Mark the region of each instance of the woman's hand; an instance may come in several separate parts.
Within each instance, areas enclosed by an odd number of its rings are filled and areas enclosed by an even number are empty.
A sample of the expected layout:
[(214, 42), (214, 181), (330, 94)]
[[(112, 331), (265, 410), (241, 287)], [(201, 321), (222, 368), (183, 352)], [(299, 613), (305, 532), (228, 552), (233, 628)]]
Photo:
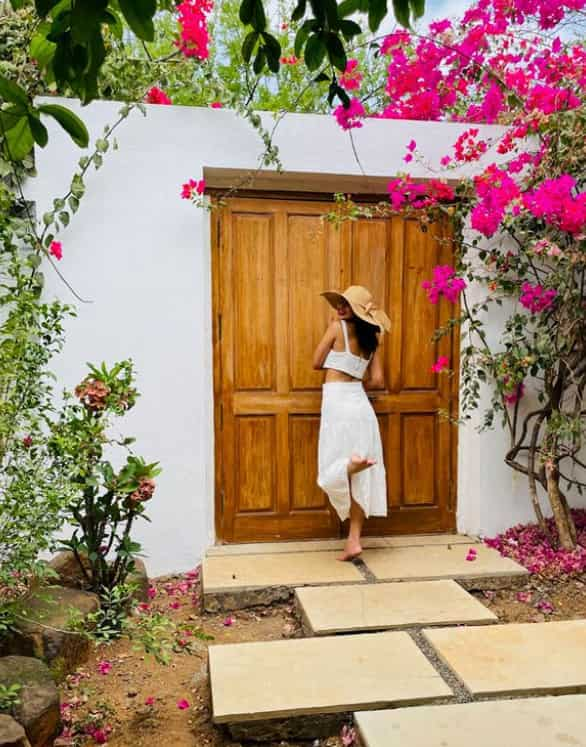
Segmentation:
[(324, 362), (336, 339), (338, 324), (336, 321), (332, 321), (322, 339), (316, 348), (313, 357), (313, 369), (318, 370), (322, 369)]

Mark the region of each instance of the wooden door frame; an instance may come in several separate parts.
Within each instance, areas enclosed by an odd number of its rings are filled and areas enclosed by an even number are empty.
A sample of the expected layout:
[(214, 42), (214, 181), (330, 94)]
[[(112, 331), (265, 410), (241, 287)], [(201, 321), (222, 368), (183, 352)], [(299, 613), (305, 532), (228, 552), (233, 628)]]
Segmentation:
[[(224, 518), (224, 482), (222, 453), (223, 379), (221, 347), (222, 337), (222, 321), (220, 312), (222, 297), (220, 278), (222, 243), (221, 225), (224, 211), (216, 200), (232, 190), (235, 198), (279, 199), (317, 201), (329, 201), (336, 192), (350, 193), (357, 202), (378, 202), (385, 199), (388, 177), (298, 172), (281, 172), (258, 170), (215, 168), (204, 167), (203, 174), (206, 184), (206, 193), (215, 205), (211, 213), (212, 330), (213, 362), (214, 430), (214, 512), (215, 542), (225, 543)], [(451, 518), (451, 527), (448, 531), (456, 532), (456, 514), (458, 491), (458, 444), (459, 428), (454, 425), (451, 429), (450, 448), (450, 480), (447, 511)], [(459, 403), (460, 349), (459, 335), (452, 339), (452, 357), (454, 374), (451, 379), (450, 394), (450, 418), (457, 418)], [(428, 179), (415, 179), (423, 184)]]

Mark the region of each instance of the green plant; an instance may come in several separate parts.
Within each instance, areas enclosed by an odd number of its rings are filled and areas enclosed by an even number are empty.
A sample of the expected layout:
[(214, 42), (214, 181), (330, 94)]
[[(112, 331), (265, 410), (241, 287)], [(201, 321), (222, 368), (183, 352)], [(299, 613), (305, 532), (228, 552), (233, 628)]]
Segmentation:
[[(145, 506), (155, 490), (154, 478), (160, 471), (156, 463), (148, 464), (130, 451), (133, 438), (113, 439), (107, 433), (113, 417), (123, 415), (134, 406), (138, 394), (134, 386), (134, 374), (132, 362), (128, 360), (116, 364), (111, 369), (89, 365), (90, 372), (75, 390), (76, 402), (71, 394), (65, 394), (65, 405), (58, 420), (52, 427), (50, 443), (56, 469), (66, 476), (73, 490), (66, 511), (68, 520), (74, 528), (70, 539), (62, 541), (62, 546), (74, 552), (88, 587), (105, 598), (124, 583), (134, 568), (134, 557), (140, 553), (141, 546), (131, 536), (134, 523), (138, 518), (146, 519)], [(120, 446), (129, 452), (123, 467), (116, 471), (105, 455), (105, 449)], [(85, 558), (90, 566), (86, 571)]]
[(0, 713), (11, 713), (20, 702), (20, 695), (23, 686), (18, 683), (7, 685), (0, 683)]

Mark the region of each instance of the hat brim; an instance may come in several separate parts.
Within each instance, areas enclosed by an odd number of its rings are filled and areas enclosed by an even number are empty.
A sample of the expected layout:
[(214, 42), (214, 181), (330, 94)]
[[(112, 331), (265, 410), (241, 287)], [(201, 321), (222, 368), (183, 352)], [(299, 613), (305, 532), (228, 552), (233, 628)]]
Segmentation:
[(377, 312), (381, 317), (381, 321), (378, 321), (370, 316), (363, 314), (360, 310), (355, 308), (351, 301), (347, 298), (341, 292), (333, 290), (329, 290), (321, 293), (321, 294), (335, 310), (340, 302), (340, 301), (344, 301), (351, 307), (354, 314), (363, 321), (377, 328), (382, 333), (390, 330), (390, 320), (384, 312), (378, 310)]

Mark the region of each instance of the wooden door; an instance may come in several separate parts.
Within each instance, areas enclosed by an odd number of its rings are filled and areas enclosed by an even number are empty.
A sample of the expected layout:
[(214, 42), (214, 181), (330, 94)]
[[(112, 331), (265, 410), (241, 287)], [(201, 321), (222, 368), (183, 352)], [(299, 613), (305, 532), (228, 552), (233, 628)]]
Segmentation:
[(454, 429), (438, 417), (438, 409), (452, 409), (453, 381), (431, 374), (430, 367), (440, 353), (451, 357), (455, 341), (448, 336), (438, 344), (430, 344), (431, 334), (447, 314), (444, 306), (430, 306), (420, 285), (435, 264), (448, 262), (447, 250), (431, 233), (423, 234), (415, 221), (398, 218), (349, 222), (339, 229), (321, 219), (332, 203), (233, 198), (213, 219), (214, 342), (216, 450), (216, 528), (219, 540), (252, 541), (340, 536), (341, 526), (324, 493), (316, 486), (317, 446), (323, 373), (311, 370), (312, 353), (333, 313), (319, 292), (358, 283), (370, 287), (377, 301), (389, 311), (394, 326), (384, 341), (385, 388), (373, 394), (381, 428), (388, 478), (389, 518), (368, 520), (366, 531), (377, 534), (447, 531), (454, 528)]

